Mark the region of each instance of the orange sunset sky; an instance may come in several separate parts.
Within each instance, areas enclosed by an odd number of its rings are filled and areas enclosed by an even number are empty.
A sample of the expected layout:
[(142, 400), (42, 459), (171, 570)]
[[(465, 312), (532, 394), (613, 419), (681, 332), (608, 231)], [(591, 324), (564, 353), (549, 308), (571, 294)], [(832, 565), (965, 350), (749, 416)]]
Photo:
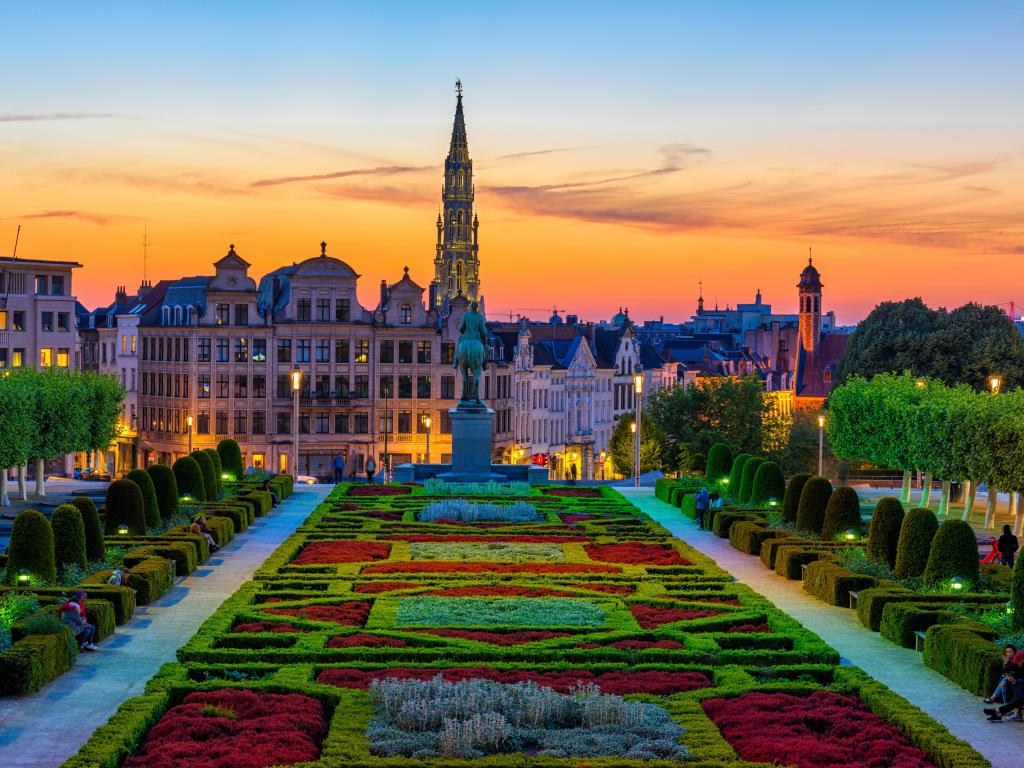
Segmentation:
[(362, 303), (373, 306), (380, 278), (397, 281), (405, 264), (422, 286), (430, 281), (443, 162), (454, 108), (454, 79), (462, 77), (480, 220), (482, 280), (489, 315), (547, 317), (552, 307), (598, 320), (626, 305), (634, 318), (684, 319), (693, 312), (700, 280), (710, 305), (749, 301), (758, 287), (778, 311), (795, 311), (795, 284), (811, 245), (825, 285), (825, 304), (844, 323), (856, 322), (880, 300), (920, 295), (932, 305), (1024, 302), (1024, 47), (1021, 3), (863, 3), (850, 6), (804, 3), (570, 3), (472, 7), (443, 3), (373, 4), (373, 8), (313, 3), (165, 7), (4, 4), (9, 37), (0, 52), (5, 81), (0, 109), (0, 254), (9, 255), (20, 223), (19, 256), (80, 260), (75, 292), (88, 307), (109, 303), (116, 283), (135, 288), (142, 276), (143, 228), (147, 221), (151, 280), (205, 273), (233, 242), (255, 275), (319, 253), (319, 241), (361, 273)]

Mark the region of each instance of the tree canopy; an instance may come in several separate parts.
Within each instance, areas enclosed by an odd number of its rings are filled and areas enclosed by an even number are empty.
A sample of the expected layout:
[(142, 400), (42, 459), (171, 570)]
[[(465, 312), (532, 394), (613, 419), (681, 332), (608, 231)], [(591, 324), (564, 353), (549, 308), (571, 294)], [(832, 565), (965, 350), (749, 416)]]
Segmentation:
[[(621, 416), (609, 440), (609, 454), (617, 472), (632, 477), (633, 469), (634, 445), (635, 435), (629, 427), (636, 417), (632, 412)], [(657, 426), (644, 411), (641, 422), (640, 469), (641, 473), (652, 471), (661, 467), (663, 438)]]
[(930, 309), (919, 297), (898, 302), (882, 302), (859, 324), (849, 340), (836, 374), (836, 381), (841, 384), (854, 375), (870, 378), (881, 373), (901, 373), (906, 371), (915, 376), (932, 378), (949, 385), (966, 384), (977, 390), (986, 389), (991, 375), (1000, 375), (1006, 389), (1024, 385), (1024, 341), (1012, 321), (997, 307), (968, 303), (950, 312), (944, 309)]

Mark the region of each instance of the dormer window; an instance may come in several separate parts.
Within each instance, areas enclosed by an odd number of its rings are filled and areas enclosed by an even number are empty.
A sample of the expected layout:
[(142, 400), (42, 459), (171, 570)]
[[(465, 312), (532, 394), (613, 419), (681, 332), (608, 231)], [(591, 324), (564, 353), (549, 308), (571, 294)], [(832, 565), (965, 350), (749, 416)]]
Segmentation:
[(412, 305), (405, 303), (400, 306), (400, 315), (402, 324), (411, 324), (412, 320)]

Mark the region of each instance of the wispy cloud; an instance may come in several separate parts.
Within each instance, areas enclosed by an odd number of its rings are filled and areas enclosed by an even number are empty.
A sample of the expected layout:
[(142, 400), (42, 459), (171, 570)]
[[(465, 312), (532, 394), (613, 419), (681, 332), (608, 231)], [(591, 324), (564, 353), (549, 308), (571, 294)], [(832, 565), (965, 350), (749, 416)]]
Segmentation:
[(63, 210), (51, 210), (22, 215), (16, 219), (47, 219), (54, 218), (77, 219), (100, 225), (107, 225), (112, 217), (81, 210), (69, 209)]
[(549, 148), (538, 150), (520, 152), (502, 155), (495, 158), (495, 160), (507, 160), (562, 153), (573, 152), (595, 148), (592, 146), (574, 146), (572, 147)]
[(375, 186), (348, 184), (326, 184), (317, 186), (316, 190), (321, 193), (332, 197), (355, 200), (372, 201), (407, 207), (414, 206), (424, 206), (437, 201), (436, 193), (431, 191), (414, 186)]
[(416, 173), (428, 170), (436, 170), (435, 166), (412, 166), (391, 165), (368, 168), (355, 169), (319, 174), (280, 177), (263, 179), (252, 182), (249, 186), (257, 188), (304, 182), (313, 182), (355, 177), (390, 176), (411, 173)]
[(32, 122), (89, 119), (109, 119), (119, 117), (112, 113), (84, 113), (58, 112), (56, 113), (24, 114), (0, 114), (0, 122)]

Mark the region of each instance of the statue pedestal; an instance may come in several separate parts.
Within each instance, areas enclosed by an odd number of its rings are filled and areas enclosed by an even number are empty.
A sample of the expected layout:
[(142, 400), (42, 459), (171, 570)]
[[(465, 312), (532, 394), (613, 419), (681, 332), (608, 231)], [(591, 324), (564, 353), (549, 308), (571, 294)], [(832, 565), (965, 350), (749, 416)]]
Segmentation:
[(493, 424), (496, 412), (486, 407), (461, 406), (450, 410), (452, 425), (452, 460), (451, 471), (438, 475), (440, 479), (456, 482), (480, 482), (490, 480), (505, 481), (505, 476), (492, 471), (491, 460)]

